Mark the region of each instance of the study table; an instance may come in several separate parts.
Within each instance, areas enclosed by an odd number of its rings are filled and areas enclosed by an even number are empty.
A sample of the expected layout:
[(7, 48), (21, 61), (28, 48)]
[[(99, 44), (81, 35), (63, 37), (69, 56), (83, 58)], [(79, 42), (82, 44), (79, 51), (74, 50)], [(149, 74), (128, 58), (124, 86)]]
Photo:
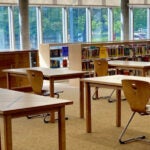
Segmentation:
[[(11, 89), (11, 78), (12, 76), (27, 77), (27, 75), (26, 70), (29, 69), (39, 70), (43, 72), (44, 79), (50, 81), (49, 85), (50, 89), (50, 96), (53, 97), (54, 97), (54, 82), (57, 80), (71, 79), (78, 78), (84, 78), (84, 76), (86, 73), (85, 71), (81, 71), (65, 69), (54, 69), (38, 67), (34, 67), (30, 68), (26, 68), (10, 69), (6, 69), (2, 71), (5, 72), (7, 77), (7, 88), (10, 89)], [(80, 118), (84, 118), (84, 86), (83, 82), (80, 82), (79, 90), (80, 96)], [(54, 122), (54, 118), (51, 118), (51, 122)]]
[(113, 67), (117, 69), (122, 69), (133, 70), (137, 70), (141, 71), (141, 76), (146, 76), (146, 74), (150, 69), (150, 62), (137, 61), (133, 61), (119, 60), (110, 60), (112, 61), (108, 61), (108, 63), (109, 67)]
[(4, 133), (4, 145), (3, 143), (4, 150), (12, 150), (12, 119), (14, 118), (21, 117), (34, 114), (45, 113), (51, 111), (49, 110), (54, 110), (58, 111), (58, 138), (59, 150), (64, 150), (66, 149), (65, 130), (65, 105), (73, 104), (73, 101), (60, 99), (55, 98), (47, 97), (42, 96), (29, 93), (20, 92), (7, 89), (4, 89), (0, 88), (0, 117), (4, 118), (3, 119), (4, 127), (3, 131)]
[(148, 77), (135, 76), (121, 75), (112, 75), (110, 76), (97, 77), (93, 77), (82, 79), (82, 80), (85, 84), (86, 103), (86, 131), (89, 133), (93, 132), (92, 131), (92, 122), (91, 124), (92, 117), (91, 112), (92, 114), (91, 105), (91, 87), (99, 87), (111, 89), (115, 89), (116, 91), (116, 126), (119, 127), (121, 126), (121, 96), (122, 82), (121, 84), (122, 79), (130, 79), (143, 80), (149, 82), (150, 82), (150, 78)]

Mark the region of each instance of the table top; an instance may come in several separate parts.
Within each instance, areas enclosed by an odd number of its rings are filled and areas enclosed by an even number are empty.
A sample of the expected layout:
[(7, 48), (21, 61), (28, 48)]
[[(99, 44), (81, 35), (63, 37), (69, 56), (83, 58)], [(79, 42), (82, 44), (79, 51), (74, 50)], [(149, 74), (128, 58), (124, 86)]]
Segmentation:
[(14, 114), (18, 113), (31, 111), (43, 109), (49, 109), (66, 105), (73, 104), (73, 101), (68, 100), (60, 99), (44, 96), (36, 95), (36, 94), (20, 92), (7, 89), (0, 88), (0, 115), (10, 114)]
[(129, 79), (138, 80), (142, 80), (148, 82), (150, 82), (150, 77), (135, 76), (121, 75), (111, 75), (109, 76), (96, 77), (86, 78), (82, 79), (82, 81), (84, 81), (86, 83), (93, 83), (106, 85), (110, 85), (115, 86), (122, 87), (122, 83), (121, 83), (123, 79)]
[(26, 71), (28, 69), (30, 69), (42, 71), (44, 76), (49, 77), (55, 76), (56, 78), (56, 76), (71, 75), (82, 75), (86, 73), (86, 71), (71, 70), (67, 68), (61, 68), (55, 69), (40, 67), (33, 67), (31, 68), (19, 68), (15, 69), (17, 68), (13, 69), (4, 69), (3, 72), (9, 73), (13, 73), (26, 75), (27, 74)]
[(138, 68), (136, 67), (141, 68), (149, 67), (150, 69), (150, 62), (136, 61), (125, 61), (121, 60), (123, 61), (119, 60), (111, 60), (113, 61), (108, 61), (109, 66), (114, 66), (119, 67), (123, 66), (121, 67), (131, 67), (135, 68), (133, 67)]

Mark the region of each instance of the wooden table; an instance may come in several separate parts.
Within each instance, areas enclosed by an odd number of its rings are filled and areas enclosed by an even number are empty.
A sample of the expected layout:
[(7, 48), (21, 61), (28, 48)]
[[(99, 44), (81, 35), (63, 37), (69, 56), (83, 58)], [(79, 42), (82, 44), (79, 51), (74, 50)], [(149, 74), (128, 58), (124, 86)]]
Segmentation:
[(74, 103), (72, 101), (54, 98), (47, 97), (21, 92), (5, 89), (1, 89), (0, 87), (0, 117), (4, 118), (3, 119), (4, 125), (4, 144), (5, 150), (12, 150), (12, 119), (15, 118), (29, 115), (42, 113), (49, 112), (51, 109), (52, 111), (54, 110), (58, 111), (58, 136), (59, 146), (59, 150), (64, 150), (66, 149), (65, 132), (65, 105), (72, 104)]
[(146, 74), (150, 69), (150, 62), (135, 61), (126, 61), (115, 60), (111, 61), (108, 61), (109, 66), (111, 67), (115, 67), (116, 69), (120, 69), (135, 70), (140, 70), (142, 74), (140, 75), (145, 76), (146, 76)]
[(150, 78), (148, 77), (135, 76), (119, 75), (114, 75), (110, 76), (96, 77), (86, 78), (82, 80), (85, 84), (86, 100), (86, 130), (88, 133), (92, 132), (91, 113), (92, 112), (91, 107), (91, 87), (99, 87), (112, 89), (116, 89), (116, 121), (116, 126), (119, 127), (121, 126), (121, 96), (122, 82), (121, 84), (122, 79), (133, 79), (142, 80), (150, 82)]
[[(86, 73), (85, 71), (80, 71), (65, 69), (54, 69), (38, 67), (33, 67), (35, 68), (26, 68), (12, 69), (8, 69), (2, 70), (6, 73), (7, 77), (7, 88), (10, 89), (11, 89), (11, 77), (13, 76), (26, 77), (27, 75), (26, 70), (28, 69), (32, 69), (39, 70), (43, 72), (44, 78), (45, 79), (50, 81), (50, 96), (53, 97), (54, 97), (54, 82), (57, 80), (71, 79), (78, 78), (83, 78)], [(80, 94), (80, 118), (84, 118), (84, 86), (83, 82), (80, 82), (79, 92)], [(54, 120), (53, 118), (51, 122), (54, 122)]]

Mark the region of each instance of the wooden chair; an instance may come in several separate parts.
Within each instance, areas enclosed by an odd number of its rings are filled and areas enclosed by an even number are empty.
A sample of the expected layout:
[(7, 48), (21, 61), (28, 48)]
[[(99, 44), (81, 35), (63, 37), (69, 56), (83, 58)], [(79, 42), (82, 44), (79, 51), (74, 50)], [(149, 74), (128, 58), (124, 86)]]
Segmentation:
[(119, 142), (122, 144), (123, 144), (134, 141), (143, 139), (146, 137), (144, 136), (140, 136), (135, 138), (131, 138), (126, 140), (122, 140), (122, 138), (126, 131), (135, 114), (135, 113), (139, 113), (141, 116), (146, 115), (150, 115), (150, 105), (148, 105), (148, 104), (150, 97), (150, 83), (148, 82), (136, 80), (124, 80), (126, 79), (122, 80), (123, 91), (126, 98), (128, 102), (133, 113), (132, 114), (127, 124), (123, 130), (119, 138)]
[[(105, 59), (98, 59), (94, 60), (94, 70), (95, 76), (104, 76), (108, 75), (108, 61)], [(103, 98), (108, 99), (108, 102), (112, 102), (114, 100), (111, 99), (112, 95), (113, 94), (115, 90), (113, 90), (109, 96), (102, 97), (98, 97), (98, 89), (100, 88), (96, 87), (95, 92), (92, 97), (93, 101), (94, 100)]]
[[(35, 70), (27, 70), (27, 73), (28, 79), (32, 88), (33, 92), (36, 94), (46, 96), (50, 96), (50, 94), (49, 90), (45, 89), (43, 89), (43, 73), (41, 71)], [(46, 123), (49, 121), (46, 121), (47, 116), (51, 115), (48, 113), (47, 114), (43, 114), (28, 116), (28, 118), (31, 118), (39, 116), (43, 116), (44, 118), (44, 122)], [(54, 94), (57, 98), (59, 98), (59, 94), (64, 92), (62, 91), (55, 91)]]

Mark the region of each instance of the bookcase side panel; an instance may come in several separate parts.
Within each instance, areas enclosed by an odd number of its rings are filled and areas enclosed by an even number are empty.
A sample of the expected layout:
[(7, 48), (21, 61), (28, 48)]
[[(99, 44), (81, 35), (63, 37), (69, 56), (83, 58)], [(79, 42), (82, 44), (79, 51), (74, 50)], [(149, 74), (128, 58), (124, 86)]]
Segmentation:
[[(78, 70), (82, 70), (82, 66), (81, 53), (81, 44), (70, 44), (68, 45), (69, 51), (69, 69)], [(79, 87), (79, 79), (70, 79), (69, 81), (70, 85), (74, 86)]]
[(70, 44), (68, 45), (69, 51), (69, 69), (80, 70), (82, 70), (82, 66), (81, 53), (81, 44)]
[(41, 44), (39, 48), (39, 66), (42, 67), (46, 67), (50, 68), (50, 48), (49, 44)]

